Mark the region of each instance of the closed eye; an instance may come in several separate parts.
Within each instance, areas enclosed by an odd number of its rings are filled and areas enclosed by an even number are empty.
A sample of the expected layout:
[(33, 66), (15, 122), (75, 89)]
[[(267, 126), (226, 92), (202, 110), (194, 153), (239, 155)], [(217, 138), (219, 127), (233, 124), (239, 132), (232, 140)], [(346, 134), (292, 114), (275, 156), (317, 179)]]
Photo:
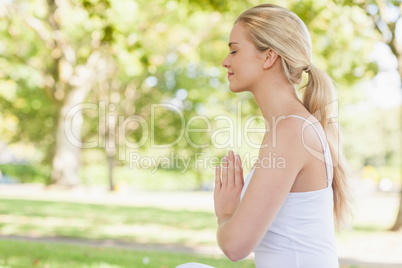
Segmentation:
[(231, 52), (230, 53), (230, 54), (234, 54), (238, 51), (233, 51)]

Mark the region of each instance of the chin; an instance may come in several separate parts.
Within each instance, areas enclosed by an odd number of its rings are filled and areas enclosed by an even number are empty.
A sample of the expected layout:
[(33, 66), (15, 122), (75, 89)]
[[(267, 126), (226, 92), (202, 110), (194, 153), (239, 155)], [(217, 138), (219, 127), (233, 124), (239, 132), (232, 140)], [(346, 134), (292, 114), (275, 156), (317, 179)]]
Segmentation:
[(230, 91), (234, 93), (238, 93), (248, 91), (247, 89), (243, 88), (241, 88), (235, 87), (230, 84), (229, 87)]

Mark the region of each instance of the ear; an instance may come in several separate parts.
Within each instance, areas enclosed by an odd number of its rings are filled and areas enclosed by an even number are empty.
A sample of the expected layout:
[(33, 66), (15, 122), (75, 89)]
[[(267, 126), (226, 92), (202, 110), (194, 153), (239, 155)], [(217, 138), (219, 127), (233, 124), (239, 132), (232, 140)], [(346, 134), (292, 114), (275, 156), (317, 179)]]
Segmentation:
[(268, 69), (272, 67), (276, 61), (278, 57), (278, 54), (272, 49), (270, 48), (266, 50), (263, 55), (264, 56), (263, 63), (263, 69)]

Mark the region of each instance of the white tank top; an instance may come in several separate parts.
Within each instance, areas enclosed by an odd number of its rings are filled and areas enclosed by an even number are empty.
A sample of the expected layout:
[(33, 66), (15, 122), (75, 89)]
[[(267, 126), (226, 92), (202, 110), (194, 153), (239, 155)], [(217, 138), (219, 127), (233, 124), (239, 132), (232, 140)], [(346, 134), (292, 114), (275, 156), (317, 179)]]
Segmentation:
[[(332, 162), (329, 148), (327, 142), (323, 140), (320, 134), (314, 125), (306, 119), (295, 115), (291, 115), (287, 117), (295, 117), (304, 120), (314, 128), (318, 135), (322, 144), (326, 169), (328, 185), (324, 189), (306, 192), (290, 192), (268, 231), (254, 251), (255, 255), (255, 263), (257, 268), (339, 268), (336, 247), (333, 212), (333, 191), (331, 186), (333, 174), (333, 170), (330, 166)], [(254, 167), (247, 177), (241, 195), (242, 199), (254, 172)]]

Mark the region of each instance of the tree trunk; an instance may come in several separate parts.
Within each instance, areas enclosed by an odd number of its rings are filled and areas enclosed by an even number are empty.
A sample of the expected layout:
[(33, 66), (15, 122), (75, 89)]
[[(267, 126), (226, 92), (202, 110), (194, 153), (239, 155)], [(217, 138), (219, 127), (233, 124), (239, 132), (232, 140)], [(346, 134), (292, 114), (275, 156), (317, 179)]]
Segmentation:
[(390, 230), (393, 231), (398, 231), (402, 226), (402, 188), (400, 191), (400, 200), (398, 214), (396, 220), (394, 224)]
[[(390, 21), (386, 15), (388, 6), (387, 2), (383, 0), (381, 1), (376, 1), (379, 10), (380, 18), (381, 22), (386, 24), (388, 28), (388, 31), (392, 34), (390, 40), (384, 40), (386, 44), (390, 47), (391, 51), (394, 55), (398, 61), (398, 65), (397, 69), (401, 79), (401, 83), (400, 90), (402, 90), (402, 50), (401, 45), (397, 42), (396, 37), (396, 22), (401, 18), (400, 14), (395, 21)], [(393, 231), (398, 231), (402, 226), (402, 187), (400, 193), (400, 200), (398, 214), (395, 222), (393, 226), (390, 230)], [(377, 18), (374, 16), (370, 16), (372, 17), (377, 30), (379, 33), (384, 34), (383, 30), (378, 26), (377, 22)], [(402, 11), (402, 3), (398, 6), (400, 11)], [(400, 108), (401, 113), (400, 113), (402, 121), (402, 109)], [(396, 122), (397, 124), (401, 124), (401, 122)], [(368, 7), (364, 7), (366, 11)], [(401, 188), (402, 186), (402, 180), (401, 182)]]
[[(84, 101), (88, 93), (93, 86), (98, 76), (103, 75), (102, 71), (99, 67), (101, 59), (100, 52), (94, 51), (89, 57), (85, 65), (80, 65), (75, 67), (75, 73), (69, 80), (64, 82), (64, 92), (65, 95), (59, 115), (56, 138), (56, 145), (55, 154), (53, 159), (52, 184), (56, 184), (61, 186), (74, 187), (81, 183), (79, 173), (81, 165), (81, 150), (82, 146), (81, 139), (81, 133), (83, 121), (82, 109), (87, 108), (94, 108), (92, 107), (84, 107)], [(59, 80), (60, 84), (64, 81)]]
[(203, 171), (201, 169), (197, 169), (196, 172), (196, 190), (203, 190)]
[(83, 123), (82, 113), (82, 109), (70, 110), (74, 107), (77, 107), (77, 105), (82, 103), (85, 97), (79, 89), (74, 89), (68, 93), (61, 109), (58, 122), (56, 138), (56, 145), (55, 154), (53, 159), (52, 184), (56, 184), (60, 186), (73, 187), (80, 184), (80, 178), (79, 173), (81, 165), (81, 147), (80, 147), (82, 123)]
[[(399, 208), (398, 212), (397, 217), (394, 224), (391, 228), (390, 230), (393, 231), (398, 231), (402, 226), (402, 175), (401, 177), (401, 182), (400, 197)], [(398, 57), (398, 64), (399, 62), (398, 68), (399, 66), (398, 70), (401, 78), (402, 78), (402, 59), (401, 57)], [(401, 116), (400, 120), (402, 120), (402, 107), (400, 107), (400, 116)], [(402, 89), (402, 79), (401, 80), (401, 91)], [(399, 122), (400, 125), (402, 125), (402, 122)], [(402, 143), (401, 146), (402, 147)], [(402, 152), (402, 148), (401, 149)], [(400, 173), (402, 174), (402, 172)]]
[[(396, 220), (394, 224), (390, 230), (393, 231), (398, 231), (402, 226), (402, 175), (401, 178), (401, 182), (400, 197), (399, 208)], [(401, 80), (400, 90), (402, 91), (402, 55), (399, 53), (394, 54), (398, 61), (398, 72), (400, 76)], [(402, 107), (400, 107), (400, 122), (398, 122), (401, 127), (402, 124)], [(401, 153), (402, 151), (402, 143), (401, 145)]]
[(113, 174), (114, 168), (114, 156), (109, 155), (107, 156), (109, 171), (109, 189), (110, 191), (114, 191), (114, 178)]

